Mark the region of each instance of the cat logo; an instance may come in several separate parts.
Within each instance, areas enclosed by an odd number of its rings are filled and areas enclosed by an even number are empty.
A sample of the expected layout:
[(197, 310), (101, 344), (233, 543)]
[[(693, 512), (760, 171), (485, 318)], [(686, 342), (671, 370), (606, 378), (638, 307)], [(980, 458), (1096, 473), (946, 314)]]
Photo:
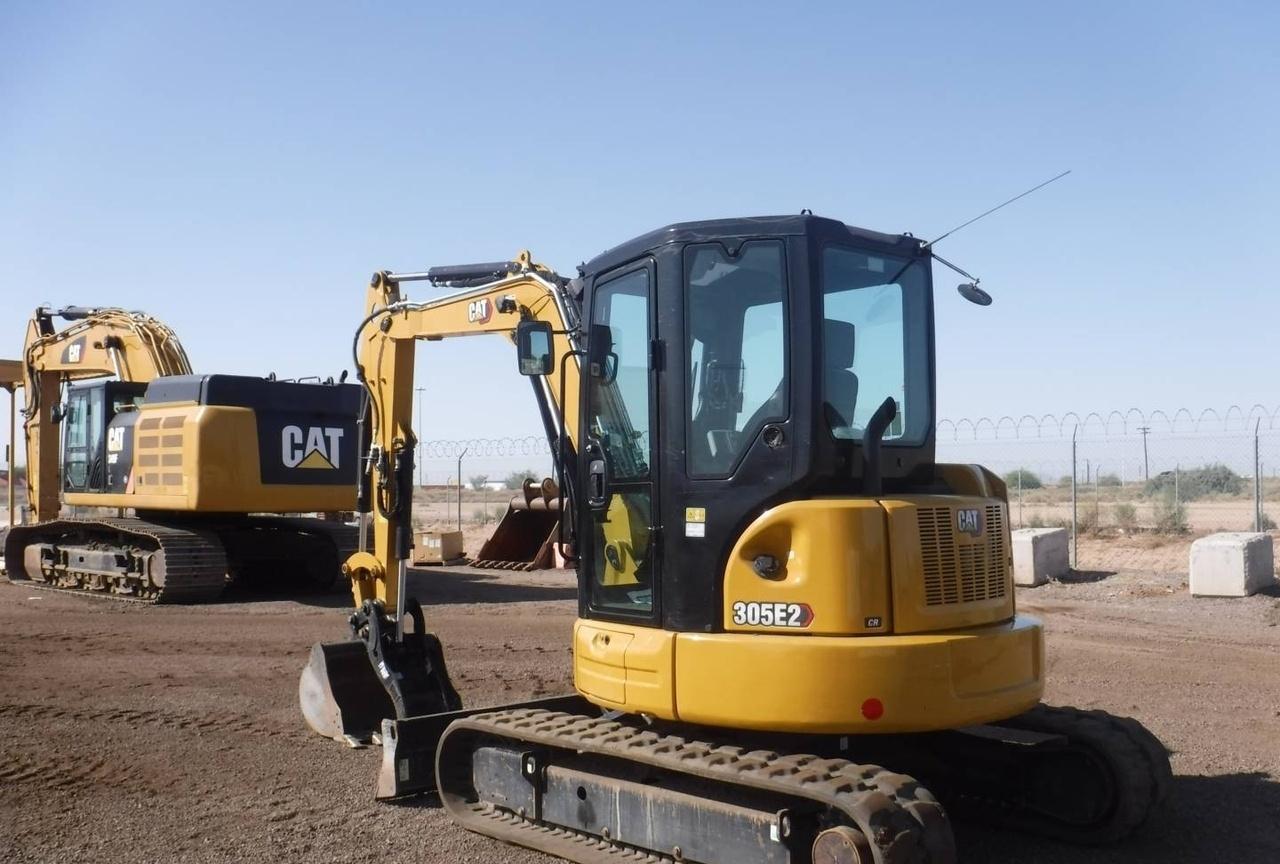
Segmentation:
[(62, 363), (77, 364), (82, 362), (83, 351), (85, 344), (85, 339), (82, 337), (67, 345), (63, 353)]
[(981, 512), (977, 509), (961, 509), (956, 512), (957, 529), (961, 532), (976, 537), (982, 533), (982, 523)]
[(485, 324), (491, 320), (493, 311), (493, 305), (490, 299), (486, 298), (480, 298), (469, 303), (467, 308), (468, 322), (478, 324)]
[(339, 427), (308, 427), (305, 431), (299, 426), (289, 425), (282, 428), (282, 463), (289, 468), (336, 470), (340, 465), (339, 444), (345, 430)]

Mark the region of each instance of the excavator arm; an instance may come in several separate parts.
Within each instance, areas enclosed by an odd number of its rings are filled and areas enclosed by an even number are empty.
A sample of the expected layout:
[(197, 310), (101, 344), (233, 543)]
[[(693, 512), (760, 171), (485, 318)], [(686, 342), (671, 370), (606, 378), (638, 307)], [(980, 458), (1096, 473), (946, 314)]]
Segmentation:
[[(412, 544), (412, 492), (417, 434), (412, 426), (415, 342), (487, 334), (501, 334), (514, 342), (521, 322), (542, 322), (550, 330), (552, 369), (531, 377), (558, 463), (576, 449), (579, 389), (578, 304), (570, 282), (532, 260), (527, 250), (510, 262), (440, 267), (417, 273), (376, 272), (367, 292), (366, 314), (355, 334), (353, 348), (358, 377), (366, 388), (367, 400), (360, 422), (362, 456), (357, 499), (360, 522), (360, 546), (342, 568), (351, 581), (355, 610), (349, 621), (355, 641), (316, 645), (299, 684), (303, 714), (316, 731), (337, 739), (364, 739), (376, 734), (383, 720), (459, 709), (461, 703), (448, 678), (439, 641), (425, 629), (421, 606), (406, 594), (405, 585)], [(411, 302), (401, 291), (409, 281), (456, 290), (444, 297)]]
[[(370, 410), (366, 414), (368, 448), (361, 473), (361, 503), (371, 518), (372, 549), (365, 542), (347, 564), (356, 607), (373, 600), (403, 615), (402, 585), (411, 545), (413, 460), (418, 438), (411, 425), (416, 341), (500, 333), (513, 341), (520, 321), (544, 321), (552, 327), (554, 356), (560, 360), (555, 370), (535, 382), (535, 387), (565, 420), (563, 431), (568, 447), (576, 446), (579, 369), (576, 352), (576, 316), (563, 280), (547, 268), (532, 262), (528, 252), (522, 252), (514, 262), (437, 268), (418, 274), (375, 273), (368, 292), (367, 314), (356, 335), (354, 348), (358, 375), (367, 390)], [(462, 291), (427, 301), (413, 302), (402, 297), (401, 284), (413, 280), (446, 287), (466, 286)]]
[[(37, 309), (28, 323), (23, 354), (21, 386), (25, 389), (24, 424), (28, 472), (28, 498), (36, 522), (57, 517), (60, 504), (60, 478), (58, 424), (54, 411), (62, 382), (112, 376), (130, 382), (147, 382), (162, 376), (190, 374), (191, 367), (185, 351), (172, 328), (147, 314), (115, 308), (68, 307), (56, 311), (43, 307)], [(54, 318), (72, 322), (61, 331), (55, 328)]]

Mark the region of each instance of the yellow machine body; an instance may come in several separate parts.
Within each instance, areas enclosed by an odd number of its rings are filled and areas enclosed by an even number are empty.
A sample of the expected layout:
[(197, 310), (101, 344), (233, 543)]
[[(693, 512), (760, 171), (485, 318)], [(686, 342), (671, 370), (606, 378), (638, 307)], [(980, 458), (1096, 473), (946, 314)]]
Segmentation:
[[(132, 435), (133, 471), (123, 492), (65, 492), (64, 501), (70, 505), (129, 508), (177, 512), (228, 513), (288, 513), (350, 511), (354, 505), (354, 488), (348, 475), (331, 483), (303, 485), (262, 482), (260, 461), (263, 450), (279, 446), (278, 442), (260, 442), (254, 409), (245, 407), (182, 403), (142, 404), (136, 424), (125, 432)], [(325, 464), (318, 471), (337, 474)]]
[[(688, 722), (769, 731), (840, 733), (929, 731), (988, 722), (1025, 711), (1041, 699), (1044, 684), (1043, 633), (1038, 620), (1015, 614), (1006, 505), (1002, 498), (977, 495), (931, 495), (876, 499), (849, 498), (794, 500), (765, 511), (742, 532), (727, 562), (724, 578), (724, 633), (676, 633), (649, 627), (581, 619), (574, 626), (574, 677), (576, 690), (602, 707)], [(775, 578), (763, 579), (751, 569), (752, 560), (765, 553), (784, 563)], [(954, 529), (958, 511), (983, 513), (978, 537)], [(959, 478), (971, 477), (973, 492), (988, 492), (986, 472), (948, 465)], [(748, 621), (742, 609), (761, 610)]]

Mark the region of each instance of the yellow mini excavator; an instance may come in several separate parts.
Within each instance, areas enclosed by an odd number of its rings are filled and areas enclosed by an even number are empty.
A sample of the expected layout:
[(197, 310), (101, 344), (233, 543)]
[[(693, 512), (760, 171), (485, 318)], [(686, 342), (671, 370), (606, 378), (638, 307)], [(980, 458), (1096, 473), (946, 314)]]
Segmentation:
[[(1041, 704), (1045, 663), (1041, 624), (1014, 611), (1006, 488), (985, 468), (935, 462), (935, 336), (931, 246), (913, 237), (878, 233), (807, 215), (680, 223), (640, 237), (592, 259), (569, 281), (521, 256), (513, 262), (375, 275), (355, 344), (359, 374), (369, 393), (369, 449), (359, 480), (366, 530), (347, 567), (356, 600), (351, 642), (315, 646), (299, 685), (304, 715), (314, 730), (333, 737), (378, 737), (384, 748), (379, 798), (436, 790), (452, 818), (472, 830), (579, 862), (658, 861), (751, 864), (782, 862), (949, 864), (957, 859), (950, 818), (966, 817), (1079, 843), (1115, 842), (1142, 826), (1171, 781), (1167, 752), (1147, 730), (1131, 719)], [(563, 549), (576, 559), (580, 599), (572, 643), (575, 694), (512, 705), (463, 710), (420, 605), (405, 592), (414, 432), (410, 426), (414, 340), (494, 332), (509, 335), (543, 409), (566, 499)], [(461, 290), (444, 298), (411, 303), (400, 288), (416, 280)], [(962, 296), (991, 302), (975, 284), (961, 285)]]
[[(341, 561), (356, 548), (356, 529), (328, 519), (260, 515), (348, 511), (354, 506), (360, 388), (346, 383), (302, 383), (228, 375), (195, 375), (174, 331), (150, 315), (118, 309), (69, 307), (61, 310), (37, 309), (29, 323), (21, 366), (31, 523), (11, 527), (3, 537), (4, 563), (9, 579), (28, 579), (48, 586), (153, 602), (200, 602), (218, 597), (228, 579), (285, 581), (311, 588), (327, 588), (339, 578)], [(62, 506), (107, 509), (115, 515), (60, 517)], [(55, 317), (70, 323), (58, 330)]]

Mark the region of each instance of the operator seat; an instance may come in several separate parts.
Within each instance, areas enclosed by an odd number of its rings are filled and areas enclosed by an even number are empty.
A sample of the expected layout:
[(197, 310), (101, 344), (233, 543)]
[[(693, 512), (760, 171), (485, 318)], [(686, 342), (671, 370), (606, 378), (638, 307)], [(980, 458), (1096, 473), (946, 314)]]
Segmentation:
[(852, 427), (859, 389), (859, 379), (851, 369), (855, 355), (856, 327), (852, 323), (830, 319), (823, 319), (823, 357), (825, 410), (829, 424), (833, 427)]

